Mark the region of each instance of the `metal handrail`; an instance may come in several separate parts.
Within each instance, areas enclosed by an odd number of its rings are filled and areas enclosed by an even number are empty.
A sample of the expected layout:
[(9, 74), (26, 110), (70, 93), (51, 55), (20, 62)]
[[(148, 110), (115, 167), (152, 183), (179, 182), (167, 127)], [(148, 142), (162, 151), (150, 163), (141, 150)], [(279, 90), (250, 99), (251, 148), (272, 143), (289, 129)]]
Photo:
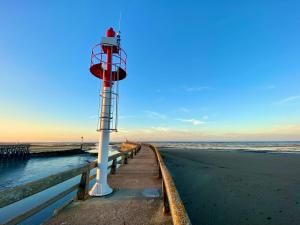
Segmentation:
[[(81, 179), (79, 183), (74, 185), (66, 190), (58, 194), (44, 202), (5, 222), (5, 224), (17, 224), (21, 222), (25, 219), (33, 215), (52, 204), (63, 197), (77, 189), (78, 190), (75, 199), (80, 200), (86, 200), (88, 196), (89, 182), (94, 179), (96, 175), (89, 176), (91, 170), (97, 167), (97, 162), (95, 161), (86, 165), (76, 168), (65, 171), (43, 178), (37, 180), (23, 185), (7, 189), (0, 191), (0, 208), (2, 208), (24, 199), (35, 194), (50, 188), (65, 181), (75, 177), (82, 174)], [(123, 161), (124, 165), (128, 163), (128, 157), (133, 158), (133, 155), (137, 153), (141, 149), (141, 145), (138, 144), (131, 148), (108, 157), (108, 161), (112, 161), (112, 165), (107, 168), (111, 168), (111, 174), (115, 173), (117, 166), (118, 162)], [(116, 160), (120, 157), (122, 157), (122, 160)]]
[[(92, 48), (91, 59), (91, 66), (95, 64), (93, 60), (93, 59), (97, 60), (97, 63), (108, 63), (101, 57), (106, 54), (103, 51), (101, 44), (97, 44)], [(111, 65), (114, 66), (124, 68), (125, 72), (126, 71), (127, 57), (127, 55), (125, 51), (120, 47), (118, 47), (119, 52), (120, 53), (111, 55), (121, 61), (114, 63), (112, 61)], [(105, 44), (113, 47), (115, 46), (113, 45)], [(122, 55), (123, 53), (123, 57)]]
[[(107, 53), (102, 52), (94, 54), (92, 51), (91, 60), (91, 65), (94, 65), (95, 64), (93, 60), (94, 59), (98, 60), (97, 63), (106, 63), (108, 62), (104, 60), (103, 61), (102, 56), (106, 54)], [(115, 62), (110, 63), (114, 66), (115, 64), (115, 66), (119, 66), (119, 68), (122, 64), (124, 68), (126, 68), (126, 64), (127, 62), (126, 58), (122, 58), (122, 57), (116, 54), (113, 54), (113, 58), (116, 58), (120, 60), (120, 62), (117, 62), (113, 63)], [(100, 58), (98, 57), (99, 55), (100, 57)]]

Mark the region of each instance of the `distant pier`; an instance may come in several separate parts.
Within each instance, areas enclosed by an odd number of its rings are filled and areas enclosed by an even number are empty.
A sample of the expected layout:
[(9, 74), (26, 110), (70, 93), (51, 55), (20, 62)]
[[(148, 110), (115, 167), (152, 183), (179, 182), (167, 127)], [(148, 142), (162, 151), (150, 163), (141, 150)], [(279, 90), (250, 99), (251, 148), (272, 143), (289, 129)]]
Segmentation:
[(77, 144), (71, 143), (73, 144), (4, 144), (0, 145), (0, 160), (10, 160), (14, 159), (19, 160), (27, 159), (30, 157), (40, 157), (61, 156), (72, 155), (85, 153), (87, 149), (88, 150), (96, 145), (93, 143)]
[(30, 152), (29, 149), (30, 145), (28, 144), (14, 144), (16, 145), (10, 144), (6, 144), (4, 145), (0, 145), (0, 159), (4, 160), (9, 159), (24, 159), (29, 157), (30, 156)]

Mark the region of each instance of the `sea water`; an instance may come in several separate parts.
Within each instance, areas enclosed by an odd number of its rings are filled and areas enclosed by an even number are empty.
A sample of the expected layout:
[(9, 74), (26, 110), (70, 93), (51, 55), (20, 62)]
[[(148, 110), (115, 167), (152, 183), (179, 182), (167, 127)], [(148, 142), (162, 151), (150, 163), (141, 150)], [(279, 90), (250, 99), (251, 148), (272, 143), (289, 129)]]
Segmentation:
[(282, 142), (276, 141), (278, 142), (153, 142), (157, 147), (166, 148), (183, 149), (181, 150), (188, 149), (202, 150), (221, 151), (247, 151), (261, 153), (300, 153), (300, 141), (292, 141)]
[[(85, 165), (97, 159), (97, 157), (88, 153), (69, 156), (34, 157), (24, 160), (6, 160), (0, 161), (0, 191), (21, 185), (54, 174)], [(39, 193), (0, 209), (0, 225), (10, 219), (15, 217), (21, 213), (23, 213), (25, 209), (29, 209), (34, 207), (78, 183), (79, 183), (81, 175), (75, 177), (64, 182)], [(76, 195), (76, 191), (73, 192), (36, 214), (23, 221), (21, 225), (32, 224), (39, 224), (52, 216), (54, 210), (60, 207)], [(110, 146), (109, 155), (117, 154), (116, 148)], [(97, 152), (97, 145), (90, 151), (93, 153)], [(95, 169), (93, 169), (90, 174), (92, 175), (96, 173)], [(90, 182), (90, 188), (94, 184), (95, 180)]]
[[(81, 154), (68, 156), (34, 157), (28, 159), (22, 160), (6, 160), (0, 161), (0, 190), (17, 186), (48, 176), (54, 174), (74, 168), (82, 166), (96, 160), (98, 158), (88, 153), (84, 153), (86, 154)], [(110, 146), (109, 156), (118, 152)], [(97, 146), (90, 150), (93, 152), (97, 152)]]

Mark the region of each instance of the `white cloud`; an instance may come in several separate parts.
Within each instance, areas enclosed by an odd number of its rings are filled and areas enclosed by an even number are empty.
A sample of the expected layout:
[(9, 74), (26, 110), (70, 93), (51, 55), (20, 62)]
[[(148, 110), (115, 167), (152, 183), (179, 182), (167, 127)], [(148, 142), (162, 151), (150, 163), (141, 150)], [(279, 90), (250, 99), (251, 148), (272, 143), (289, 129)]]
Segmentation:
[(142, 129), (141, 132), (148, 133), (153, 133), (153, 130), (151, 129)]
[(291, 96), (281, 100), (276, 103), (278, 104), (282, 104), (292, 101), (300, 99), (300, 95), (296, 96)]
[[(271, 141), (278, 140), (282, 141), (287, 140), (300, 140), (300, 124), (277, 124), (279, 125), (267, 126), (260, 126), (253, 129), (248, 130), (243, 128), (232, 127), (231, 129), (203, 130), (193, 130), (188, 128), (184, 129), (177, 129), (167, 128), (163, 126), (135, 129), (129, 128), (118, 130), (120, 131), (116, 133), (112, 133), (112, 137), (113, 141), (123, 141), (127, 138), (128, 140), (137, 141), (183, 141), (252, 141), (264, 141), (268, 140)], [(97, 141), (97, 137), (95, 132), (93, 132), (89, 135), (93, 140)], [(157, 131), (160, 130), (165, 130), (170, 129), (167, 131)], [(76, 137), (78, 140), (78, 133)]]
[(157, 131), (161, 131), (165, 132), (171, 130), (169, 128), (165, 127), (152, 127), (150, 128)]
[(130, 130), (121, 128), (120, 129), (119, 127), (118, 132), (125, 134), (130, 133)]
[(170, 131), (170, 129), (166, 127), (159, 126), (155, 127), (154, 126), (152, 127), (139, 130), (141, 133), (145, 133), (149, 134), (157, 132), (165, 132)]
[(184, 122), (191, 123), (196, 126), (202, 124), (206, 123), (204, 122), (199, 120), (193, 119), (176, 119), (179, 121)]
[(124, 119), (135, 118), (138, 116), (132, 115), (119, 115), (118, 118), (120, 119)]
[(98, 115), (91, 115), (90, 114), (89, 119), (94, 119), (98, 117)]
[(190, 111), (190, 110), (184, 107), (180, 108), (179, 107), (179, 111), (187, 113), (191, 112)]
[(269, 90), (277, 88), (276, 87), (276, 86), (272, 84), (269, 85), (261, 86), (258, 88), (264, 90)]
[(206, 86), (199, 86), (197, 87), (185, 87), (185, 90), (188, 92), (198, 92), (206, 90), (211, 89), (210, 87)]
[(145, 112), (147, 117), (157, 119), (166, 119), (167, 117), (166, 115), (159, 113), (151, 111), (145, 110), (147, 111), (143, 111)]

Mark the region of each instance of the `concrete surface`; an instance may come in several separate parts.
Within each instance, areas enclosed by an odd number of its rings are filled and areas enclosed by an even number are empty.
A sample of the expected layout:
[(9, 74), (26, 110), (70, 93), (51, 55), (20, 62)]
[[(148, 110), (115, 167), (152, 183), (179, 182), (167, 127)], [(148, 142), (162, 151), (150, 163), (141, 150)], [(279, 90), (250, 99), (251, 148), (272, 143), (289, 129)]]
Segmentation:
[(119, 225), (167, 225), (172, 224), (170, 215), (164, 215), (162, 208), (163, 204), (161, 194), (161, 179), (158, 178), (158, 166), (156, 162), (155, 156), (151, 149), (143, 145), (141, 151), (131, 159), (128, 160), (128, 164), (121, 166), (114, 175), (109, 175), (108, 180), (109, 184), (114, 190), (113, 194), (105, 197), (91, 197), (85, 201), (78, 201), (74, 202), (65, 208), (44, 224), (49, 225), (74, 225), (78, 224)]

